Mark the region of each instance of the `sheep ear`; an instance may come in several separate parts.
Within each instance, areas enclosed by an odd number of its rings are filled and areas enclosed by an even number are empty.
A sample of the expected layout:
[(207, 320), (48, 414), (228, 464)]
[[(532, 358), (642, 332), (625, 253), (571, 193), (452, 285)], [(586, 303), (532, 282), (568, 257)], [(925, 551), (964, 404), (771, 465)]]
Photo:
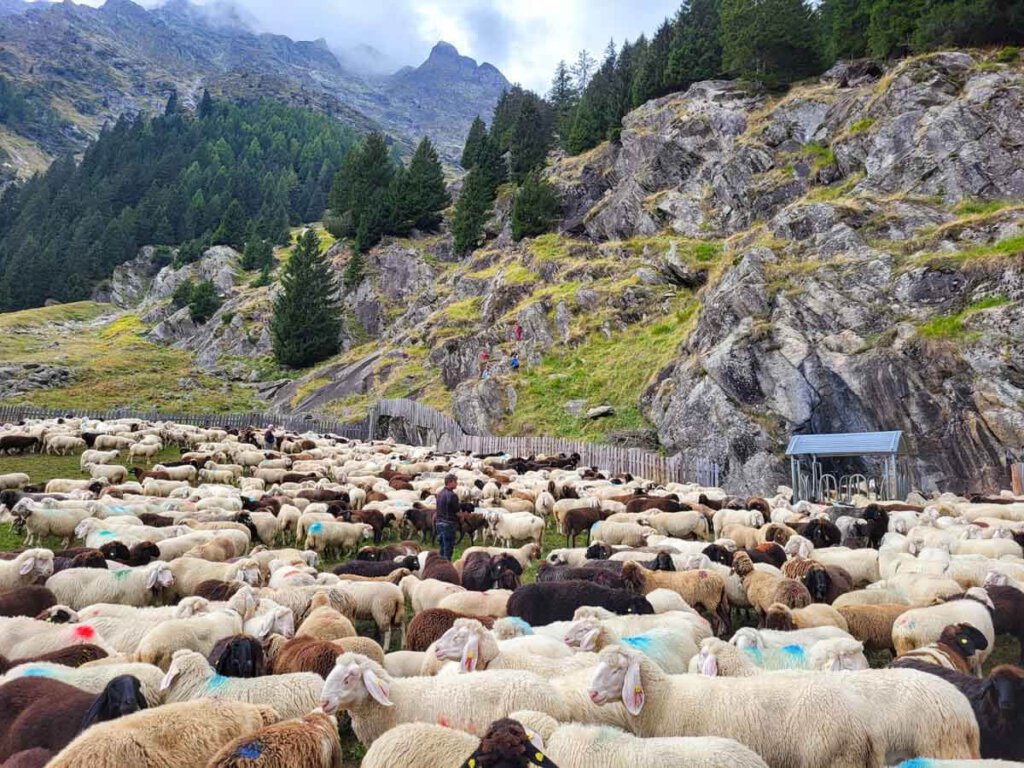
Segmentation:
[(476, 671), (479, 661), (479, 640), (477, 635), (472, 634), (469, 638), (463, 650), (460, 662), (460, 666), (461, 672), (466, 673)]
[(593, 650), (596, 644), (596, 640), (600, 633), (600, 627), (599, 627), (592, 630), (585, 635), (580, 644), (580, 650), (585, 652)]
[(146, 585), (148, 589), (155, 589), (158, 585), (159, 570), (154, 568), (155, 569), (151, 569), (147, 577)]
[(531, 763), (532, 763), (540, 768), (558, 768), (556, 764), (541, 751), (538, 750), (531, 755)]
[(624, 679), (622, 694), (623, 703), (630, 714), (636, 716), (640, 714), (645, 702), (645, 693), (641, 682), (639, 661), (635, 658), (630, 660)]
[(708, 677), (718, 677), (718, 670), (717, 657), (713, 654), (709, 654), (703, 657), (701, 663), (701, 674)]
[(28, 575), (34, 569), (35, 565), (36, 557), (29, 557), (22, 563), (19, 569), (19, 575)]
[(387, 685), (379, 679), (373, 670), (368, 669), (363, 672), (363, 681), (367, 690), (374, 699), (382, 705), (388, 707), (393, 706), (393, 702), (389, 699), (389, 691)]
[(172, 666), (161, 680), (159, 690), (162, 692), (169, 689), (180, 670)]

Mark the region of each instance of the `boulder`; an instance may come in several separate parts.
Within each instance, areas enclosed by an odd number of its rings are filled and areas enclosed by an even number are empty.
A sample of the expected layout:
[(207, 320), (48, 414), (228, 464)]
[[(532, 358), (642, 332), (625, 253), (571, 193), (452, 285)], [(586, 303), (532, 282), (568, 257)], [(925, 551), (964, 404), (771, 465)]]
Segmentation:
[(615, 409), (609, 405), (604, 405), (589, 409), (586, 413), (586, 418), (589, 420), (595, 420), (615, 415)]

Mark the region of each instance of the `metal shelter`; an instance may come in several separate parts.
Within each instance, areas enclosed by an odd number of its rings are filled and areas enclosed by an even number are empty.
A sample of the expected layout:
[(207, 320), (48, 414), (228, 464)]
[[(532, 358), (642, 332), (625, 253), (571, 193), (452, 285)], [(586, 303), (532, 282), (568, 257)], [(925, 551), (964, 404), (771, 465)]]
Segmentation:
[[(791, 460), (791, 474), (794, 500), (837, 501), (851, 501), (854, 494), (873, 491), (883, 500), (904, 499), (911, 488), (911, 470), (910, 459), (901, 431), (885, 432), (847, 433), (792, 436), (785, 453)], [(876, 477), (857, 473), (839, 475), (826, 472), (822, 460), (851, 459), (874, 459), (881, 471)]]

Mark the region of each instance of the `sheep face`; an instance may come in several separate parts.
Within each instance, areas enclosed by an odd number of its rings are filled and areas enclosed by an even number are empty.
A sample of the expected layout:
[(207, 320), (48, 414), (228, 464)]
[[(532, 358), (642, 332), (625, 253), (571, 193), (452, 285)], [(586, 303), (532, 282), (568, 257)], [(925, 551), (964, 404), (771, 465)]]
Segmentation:
[(238, 567), (232, 579), (242, 581), (251, 586), (260, 586), (262, 575), (257, 561), (249, 559), (238, 562)]
[(90, 725), (116, 719), (146, 709), (148, 705), (142, 693), (141, 685), (138, 679), (129, 675), (123, 675), (114, 678), (108, 683), (96, 699), (84, 717), (82, 724), (83, 730)]
[(564, 641), (568, 646), (577, 648), (581, 651), (593, 651), (596, 646), (601, 630), (600, 625), (596, 619), (584, 619), (574, 623), (567, 631), (564, 637)]
[(343, 709), (351, 709), (363, 703), (369, 698), (386, 707), (394, 706), (390, 696), (390, 681), (384, 677), (380, 676), (367, 659), (356, 654), (344, 654), (338, 658), (336, 665), (327, 678), (321, 696), (321, 706), (325, 713), (331, 714)]
[(640, 714), (645, 703), (645, 694), (641, 679), (639, 658), (633, 654), (629, 655), (617, 648), (612, 648), (603, 653), (589, 685), (589, 695), (592, 701), (599, 706), (608, 704), (620, 699), (630, 714), (635, 716)]
[(460, 619), (436, 641), (435, 654), (439, 660), (460, 661), (460, 671), (466, 673), (476, 671), (480, 660), (479, 655), (480, 634), (483, 626), (477, 622)]
[(758, 631), (752, 628), (745, 627), (736, 631), (729, 643), (744, 651), (755, 650), (764, 651), (764, 640)]
[(147, 588), (154, 592), (158, 592), (171, 587), (174, 583), (174, 577), (168, 565), (163, 562), (151, 567), (147, 576)]
[(1010, 666), (1001, 666), (993, 670), (986, 685), (985, 696), (993, 708), (998, 707), (999, 711), (1011, 713), (1016, 711), (1021, 702), (1024, 702), (1024, 677), (1019, 670)]

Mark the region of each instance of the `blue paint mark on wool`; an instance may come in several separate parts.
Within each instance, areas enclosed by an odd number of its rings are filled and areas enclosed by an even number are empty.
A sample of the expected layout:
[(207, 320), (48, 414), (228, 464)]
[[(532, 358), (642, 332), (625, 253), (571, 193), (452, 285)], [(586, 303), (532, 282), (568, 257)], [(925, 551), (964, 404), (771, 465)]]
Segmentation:
[(323, 525), (320, 521), (312, 524), (308, 530), (309, 533), (316, 534), (321, 534), (323, 531)]
[(229, 681), (228, 677), (216, 673), (210, 680), (207, 685), (207, 688), (212, 691), (215, 691), (221, 688)]
[(236, 753), (240, 758), (256, 760), (263, 754), (263, 745), (258, 741), (256, 742), (249, 742), (241, 745), (237, 748)]
[(22, 672), (22, 677), (52, 677), (48, 669), (37, 667), (29, 667)]
[(804, 655), (804, 650), (802, 646), (798, 645), (790, 645), (782, 647), (782, 652), (793, 656), (797, 656), (802, 658)]
[(518, 617), (507, 617), (506, 621), (510, 623), (516, 627), (526, 635), (530, 635), (534, 634), (534, 630), (530, 624), (524, 620)]
[(933, 760), (926, 758), (914, 758), (905, 761), (899, 764), (898, 768), (932, 768), (936, 765)]
[(624, 638), (623, 637), (622, 642), (630, 646), (643, 653), (648, 653), (654, 640), (649, 636), (645, 634), (638, 635)]
[(98, 536), (106, 538), (116, 536), (115, 532), (107, 530), (102, 530), (97, 533)]
[(744, 650), (753, 660), (757, 666), (762, 667), (764, 662), (762, 650), (753, 646), (749, 648), (745, 648)]

